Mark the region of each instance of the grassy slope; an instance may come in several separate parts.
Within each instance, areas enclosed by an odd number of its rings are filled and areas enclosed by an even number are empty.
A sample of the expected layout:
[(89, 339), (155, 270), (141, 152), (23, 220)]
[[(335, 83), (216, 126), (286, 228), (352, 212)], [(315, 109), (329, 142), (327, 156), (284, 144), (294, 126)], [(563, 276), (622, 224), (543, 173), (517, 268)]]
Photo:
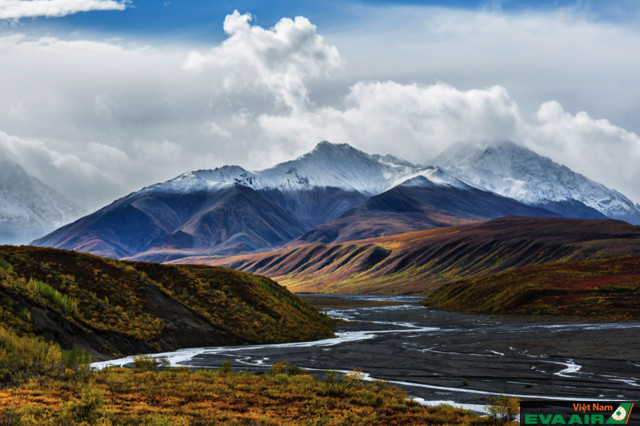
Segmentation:
[(426, 300), (425, 304), (431, 308), (473, 313), (494, 314), (540, 314), (603, 318), (604, 319), (640, 319), (640, 255), (627, 257), (529, 266), (500, 273), (492, 276), (466, 279), (443, 286)]
[(218, 345), (315, 339), (332, 335), (330, 323), (325, 317), (270, 279), (227, 269), (201, 266), (176, 266), (118, 261), (69, 251), (42, 248), (2, 246), (0, 250), (0, 327), (13, 329), (18, 335), (39, 335), (61, 344), (64, 349), (74, 346), (87, 350), (98, 360), (115, 355), (171, 350), (186, 346)]
[(118, 369), (82, 373), (53, 380), (31, 381), (20, 386), (0, 389), (0, 421), (4, 424), (27, 424), (50, 425), (71, 424), (166, 425), (244, 424), (257, 425), (341, 425), (386, 424), (407, 425), (441, 424), (494, 425), (496, 420), (475, 415), (449, 406), (425, 407), (407, 399), (406, 392), (381, 382), (365, 384), (354, 376), (323, 382), (305, 374), (291, 375), (280, 373), (260, 375), (180, 368), (157, 371)]
[(337, 244), (309, 244), (271, 252), (239, 256), (225, 259), (201, 257), (183, 258), (174, 263), (199, 263), (228, 266), (237, 269), (269, 276), (294, 291), (301, 292), (308, 291), (334, 293), (428, 293), (445, 284), (464, 278), (484, 276), (527, 265), (621, 256), (640, 253), (640, 228), (619, 221), (607, 220), (583, 220), (543, 218), (507, 217), (477, 224), (449, 227)]

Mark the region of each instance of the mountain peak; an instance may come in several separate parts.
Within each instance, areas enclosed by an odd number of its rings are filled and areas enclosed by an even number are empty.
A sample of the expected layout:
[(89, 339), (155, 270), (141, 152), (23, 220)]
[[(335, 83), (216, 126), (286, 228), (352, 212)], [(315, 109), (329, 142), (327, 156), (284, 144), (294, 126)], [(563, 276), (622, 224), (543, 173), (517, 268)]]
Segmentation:
[(293, 160), (279, 164), (271, 168), (256, 173), (264, 185), (273, 188), (292, 190), (314, 187), (331, 187), (371, 194), (379, 193), (385, 190), (397, 179), (413, 171), (414, 166), (407, 162), (390, 156), (383, 157), (375, 155), (371, 155), (357, 149), (346, 143), (338, 144), (322, 141), (316, 145), (313, 150)]
[(330, 150), (343, 149), (356, 149), (347, 143), (334, 143), (324, 140), (323, 140), (316, 145), (312, 151), (323, 150), (332, 149)]
[(321, 141), (312, 150), (307, 153), (302, 155), (299, 159), (306, 157), (314, 157), (319, 156), (333, 158), (331, 157), (346, 155), (350, 157), (356, 156), (365, 157), (369, 157), (369, 155), (364, 152), (357, 149), (346, 143), (337, 144), (326, 141)]
[(558, 163), (527, 148), (509, 141), (490, 144), (454, 144), (432, 160), (433, 164), (441, 167), (446, 171), (469, 185), (515, 199), (530, 205), (536, 205), (548, 208), (554, 203), (578, 202), (591, 209), (595, 209), (606, 216), (635, 223), (640, 222), (640, 211), (628, 198), (616, 191), (608, 188), (581, 175)]

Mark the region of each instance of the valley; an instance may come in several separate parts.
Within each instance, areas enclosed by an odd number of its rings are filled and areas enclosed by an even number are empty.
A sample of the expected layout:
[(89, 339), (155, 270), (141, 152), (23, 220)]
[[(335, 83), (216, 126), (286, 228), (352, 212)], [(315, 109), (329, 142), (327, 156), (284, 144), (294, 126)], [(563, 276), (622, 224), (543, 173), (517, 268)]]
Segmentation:
[[(458, 422), (489, 425), (492, 420), (449, 407), (424, 407), (409, 399), (405, 391), (384, 382), (371, 382), (349, 372), (321, 381), (294, 365), (273, 362), (266, 376), (235, 372), (225, 363), (201, 371), (182, 368), (175, 358), (157, 363), (152, 360), (166, 351), (177, 350), (186, 361), (192, 345), (212, 345), (231, 351), (272, 348), (283, 354), (290, 354), (282, 348), (311, 347), (322, 341), (342, 341), (334, 333), (331, 319), (269, 279), (223, 268), (203, 266), (178, 266), (119, 261), (65, 250), (24, 247), (0, 246), (0, 412), (0, 419), (8, 423), (67, 424), (91, 423), (142, 424), (181, 424), (237, 421), (270, 423), (312, 421), (327, 416), (341, 422)], [(93, 369), (119, 364), (111, 359), (126, 354), (139, 354), (131, 357), (133, 369), (92, 370), (88, 364), (93, 359)]]
[[(444, 402), (481, 412), (488, 398), (500, 394), (526, 399), (563, 400), (637, 400), (640, 396), (640, 363), (637, 336), (640, 322), (604, 323), (565, 322), (552, 319), (534, 321), (531, 317), (501, 318), (462, 314), (427, 309), (417, 304), (420, 298), (407, 296), (334, 296), (337, 303), (325, 295), (302, 295), (303, 299), (312, 304), (316, 298), (322, 304), (330, 303), (331, 307), (323, 309), (332, 317), (350, 321), (336, 325), (336, 337), (311, 342), (245, 346), (192, 348), (152, 356), (165, 359), (173, 366), (187, 366), (198, 369), (219, 368), (222, 362), (230, 360), (236, 369), (258, 372), (267, 371), (273, 363), (286, 360), (322, 377), (329, 371), (348, 372), (359, 368), (364, 374), (364, 380), (383, 379), (408, 391), (410, 396), (424, 404), (433, 405)], [(95, 368), (132, 363), (132, 357), (94, 364)], [(368, 301), (372, 306), (357, 306)], [(375, 307), (373, 301), (383, 301)], [(613, 344), (618, 349), (609, 351)]]
[(296, 425), (311, 426), (585, 424), (640, 424), (640, 48), (640, 2), (580, 0), (546, 1), (298, 1), (0, 0), (0, 425), (154, 425)]
[[(171, 377), (182, 373), (186, 382), (200, 382), (203, 369), (220, 389), (243, 378), (249, 391), (266, 388), (276, 399), (297, 392), (294, 399), (312, 401), (285, 415), (259, 395), (250, 409), (233, 399), (190, 412), (190, 421), (203, 415), (227, 418), (230, 409), (250, 413), (244, 419), (282, 417), (308, 420), (317, 414), (304, 411), (322, 395), (349, 395), (365, 406), (356, 419), (432, 419), (481, 424), (495, 420), (446, 407), (432, 408), (444, 403), (486, 414), (486, 404), (498, 397), (566, 401), (581, 398), (592, 400), (638, 399), (640, 268), (640, 226), (640, 208), (621, 194), (519, 146), (507, 142), (490, 147), (457, 145), (433, 160), (436, 166), (418, 166), (395, 157), (367, 154), (348, 145), (323, 142), (301, 157), (255, 173), (234, 165), (190, 172), (134, 192), (33, 242), (39, 247), (0, 247), (2, 318), (8, 352), (14, 361), (29, 364), (56, 383), (81, 377), (85, 363), (70, 364), (76, 375), (60, 375), (67, 358), (86, 360), (85, 352), (93, 357), (92, 388), (146, 401), (142, 391), (119, 388), (122, 377), (140, 375), (140, 368), (169, 370), (149, 373), (150, 387), (159, 376), (173, 387), (180, 386)], [(141, 419), (118, 403), (106, 410), (117, 418)], [(348, 418), (350, 408), (331, 403), (333, 418)], [(35, 370), (26, 368), (6, 377), (18, 383)], [(68, 414), (44, 410), (42, 418), (60, 419)], [(198, 401), (188, 390), (175, 395)], [(612, 356), (607, 350), (614, 344), (623, 347)], [(170, 403), (163, 413), (175, 413), (178, 408)], [(277, 379), (284, 374), (302, 377)]]

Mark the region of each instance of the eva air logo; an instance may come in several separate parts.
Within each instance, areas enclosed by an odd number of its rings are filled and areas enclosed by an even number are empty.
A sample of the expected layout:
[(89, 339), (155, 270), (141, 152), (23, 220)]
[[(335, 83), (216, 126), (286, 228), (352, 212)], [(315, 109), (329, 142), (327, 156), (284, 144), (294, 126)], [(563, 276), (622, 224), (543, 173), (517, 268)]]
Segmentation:
[(612, 403), (605, 403), (600, 401), (594, 402), (575, 402), (565, 408), (558, 408), (558, 404), (551, 404), (547, 405), (543, 402), (527, 401), (521, 401), (521, 424), (528, 425), (625, 425), (629, 424), (631, 414), (634, 404), (630, 402), (618, 403), (617, 407)]
[(614, 412), (608, 420), (607, 420), (606, 424), (627, 424), (631, 411), (633, 407), (633, 403), (622, 403)]

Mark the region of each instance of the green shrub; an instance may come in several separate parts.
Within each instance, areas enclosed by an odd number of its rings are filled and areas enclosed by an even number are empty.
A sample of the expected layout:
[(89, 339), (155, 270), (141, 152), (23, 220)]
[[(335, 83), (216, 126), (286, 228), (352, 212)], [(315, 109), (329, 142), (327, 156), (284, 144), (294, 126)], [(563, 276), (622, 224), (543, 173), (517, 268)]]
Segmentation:
[(293, 365), (289, 365), (287, 369), (287, 374), (290, 375), (300, 375), (304, 373), (302, 369), (299, 366), (295, 365), (291, 364)]
[(286, 373), (289, 366), (289, 362), (287, 361), (280, 361), (273, 364), (272, 365), (270, 369), (270, 373), (273, 375), (281, 374), (285, 374)]
[(83, 365), (87, 365), (91, 363), (91, 355), (86, 353), (81, 349), (75, 347), (68, 351), (65, 351), (62, 355), (62, 360), (65, 367), (70, 368), (76, 368)]
[(139, 370), (147, 371), (156, 369), (159, 364), (154, 358), (148, 355), (140, 354), (133, 357), (133, 363), (134, 369)]
[(280, 361), (273, 364), (270, 369), (270, 373), (274, 375), (280, 374), (295, 375), (300, 375), (304, 373), (304, 372), (299, 366), (291, 364), (286, 360), (284, 361)]
[(73, 401), (64, 405), (59, 420), (65, 424), (93, 424), (106, 423), (111, 414), (105, 407), (104, 397), (101, 391), (87, 386), (82, 389), (82, 395), (80, 401)]
[(226, 374), (227, 373), (231, 373), (232, 371), (232, 364), (231, 360), (226, 360), (222, 362), (221, 367), (219, 370), (221, 372)]
[(29, 279), (28, 286), (47, 300), (56, 308), (60, 310), (63, 314), (71, 316), (78, 316), (78, 310), (77, 303), (66, 295), (62, 294), (52, 287), (42, 281), (32, 279)]
[(0, 259), (0, 267), (6, 271), (6, 272), (11, 273), (13, 272), (13, 266), (3, 258), (1, 256)]
[(19, 380), (26, 379), (35, 375), (57, 376), (62, 371), (64, 367), (69, 368), (88, 367), (92, 357), (80, 349), (74, 348), (69, 351), (62, 351), (58, 344), (46, 342), (41, 336), (33, 337), (28, 335), (20, 336), (13, 330), (0, 327), (0, 381)]
[(325, 375), (325, 383), (336, 383), (339, 379), (339, 375), (337, 371), (333, 370), (328, 370)]

